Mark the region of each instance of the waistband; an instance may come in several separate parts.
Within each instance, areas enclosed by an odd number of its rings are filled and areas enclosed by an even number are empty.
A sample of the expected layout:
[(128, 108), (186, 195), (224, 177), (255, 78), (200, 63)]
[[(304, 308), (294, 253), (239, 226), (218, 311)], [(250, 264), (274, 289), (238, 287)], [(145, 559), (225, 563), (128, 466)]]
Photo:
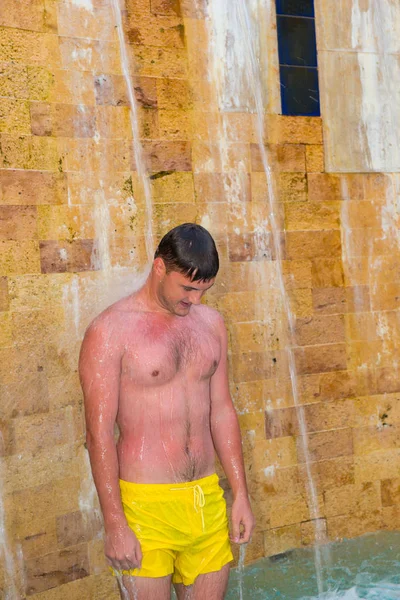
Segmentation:
[(163, 494), (168, 493), (191, 491), (201, 488), (206, 493), (218, 487), (219, 479), (218, 475), (215, 473), (203, 478), (187, 482), (182, 482), (157, 484), (139, 483), (125, 481), (120, 479), (119, 483), (121, 491), (130, 495), (141, 496), (155, 496), (159, 494)]

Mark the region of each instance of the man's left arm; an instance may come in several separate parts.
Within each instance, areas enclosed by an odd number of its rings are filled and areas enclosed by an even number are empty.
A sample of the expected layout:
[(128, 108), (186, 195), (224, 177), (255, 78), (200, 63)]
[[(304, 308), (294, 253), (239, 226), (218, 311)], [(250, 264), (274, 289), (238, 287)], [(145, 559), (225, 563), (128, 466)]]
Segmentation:
[(234, 499), (231, 512), (232, 528), (231, 540), (240, 544), (249, 542), (254, 526), (254, 519), (249, 500), (243, 458), (241, 436), (238, 420), (229, 390), (227, 350), (227, 332), (222, 317), (218, 316), (217, 326), (221, 342), (221, 355), (218, 367), (211, 379), (211, 431), (215, 449), (227, 477), (232, 490)]

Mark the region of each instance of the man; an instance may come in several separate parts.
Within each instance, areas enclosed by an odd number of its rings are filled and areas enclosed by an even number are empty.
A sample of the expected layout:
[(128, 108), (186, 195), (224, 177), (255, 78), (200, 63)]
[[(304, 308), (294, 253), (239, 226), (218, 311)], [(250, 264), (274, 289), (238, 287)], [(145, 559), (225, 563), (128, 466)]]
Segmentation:
[[(138, 600), (166, 600), (170, 598), (172, 578), (179, 599), (204, 600), (222, 600), (226, 592), (231, 554), (228, 533), (225, 501), (215, 473), (215, 450), (224, 469), (233, 492), (231, 540), (239, 544), (249, 542), (254, 524), (246, 484), (238, 422), (228, 388), (227, 336), (223, 320), (217, 311), (201, 304), (202, 295), (213, 286), (219, 267), (218, 254), (212, 236), (201, 226), (189, 223), (176, 227), (164, 236), (157, 249), (151, 272), (144, 286), (137, 292), (111, 306), (92, 322), (85, 335), (80, 355), (80, 375), (84, 393), (88, 444), (93, 475), (103, 513), (105, 530), (105, 553), (110, 566), (122, 574), (121, 597)], [(116, 446), (114, 438), (115, 421), (121, 432)]]

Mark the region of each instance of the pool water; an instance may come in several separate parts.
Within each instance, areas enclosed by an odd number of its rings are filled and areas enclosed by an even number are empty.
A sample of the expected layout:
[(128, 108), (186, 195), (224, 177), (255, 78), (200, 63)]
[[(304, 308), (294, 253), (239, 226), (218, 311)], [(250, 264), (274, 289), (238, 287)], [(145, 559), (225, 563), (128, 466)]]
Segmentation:
[(400, 600), (400, 532), (380, 532), (366, 535), (359, 538), (332, 543), (321, 548), (322, 574), (324, 592), (319, 596), (314, 561), (314, 552), (312, 548), (294, 550), (274, 557), (261, 559), (246, 568), (240, 573), (239, 569), (232, 569), (230, 576), (229, 587), (226, 600), (316, 600), (354, 600), (358, 599), (375, 600)]

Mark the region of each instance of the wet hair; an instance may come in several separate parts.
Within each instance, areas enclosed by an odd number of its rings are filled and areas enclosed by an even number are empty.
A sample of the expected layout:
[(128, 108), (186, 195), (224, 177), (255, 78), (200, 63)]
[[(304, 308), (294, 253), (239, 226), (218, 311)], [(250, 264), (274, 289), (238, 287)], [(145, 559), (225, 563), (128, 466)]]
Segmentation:
[(186, 223), (178, 226), (169, 231), (161, 240), (156, 250), (154, 258), (161, 257), (165, 264), (167, 272), (178, 271), (192, 280), (190, 281), (208, 281), (216, 277), (219, 269), (219, 258), (215, 243), (209, 232), (201, 226), (193, 223)]

